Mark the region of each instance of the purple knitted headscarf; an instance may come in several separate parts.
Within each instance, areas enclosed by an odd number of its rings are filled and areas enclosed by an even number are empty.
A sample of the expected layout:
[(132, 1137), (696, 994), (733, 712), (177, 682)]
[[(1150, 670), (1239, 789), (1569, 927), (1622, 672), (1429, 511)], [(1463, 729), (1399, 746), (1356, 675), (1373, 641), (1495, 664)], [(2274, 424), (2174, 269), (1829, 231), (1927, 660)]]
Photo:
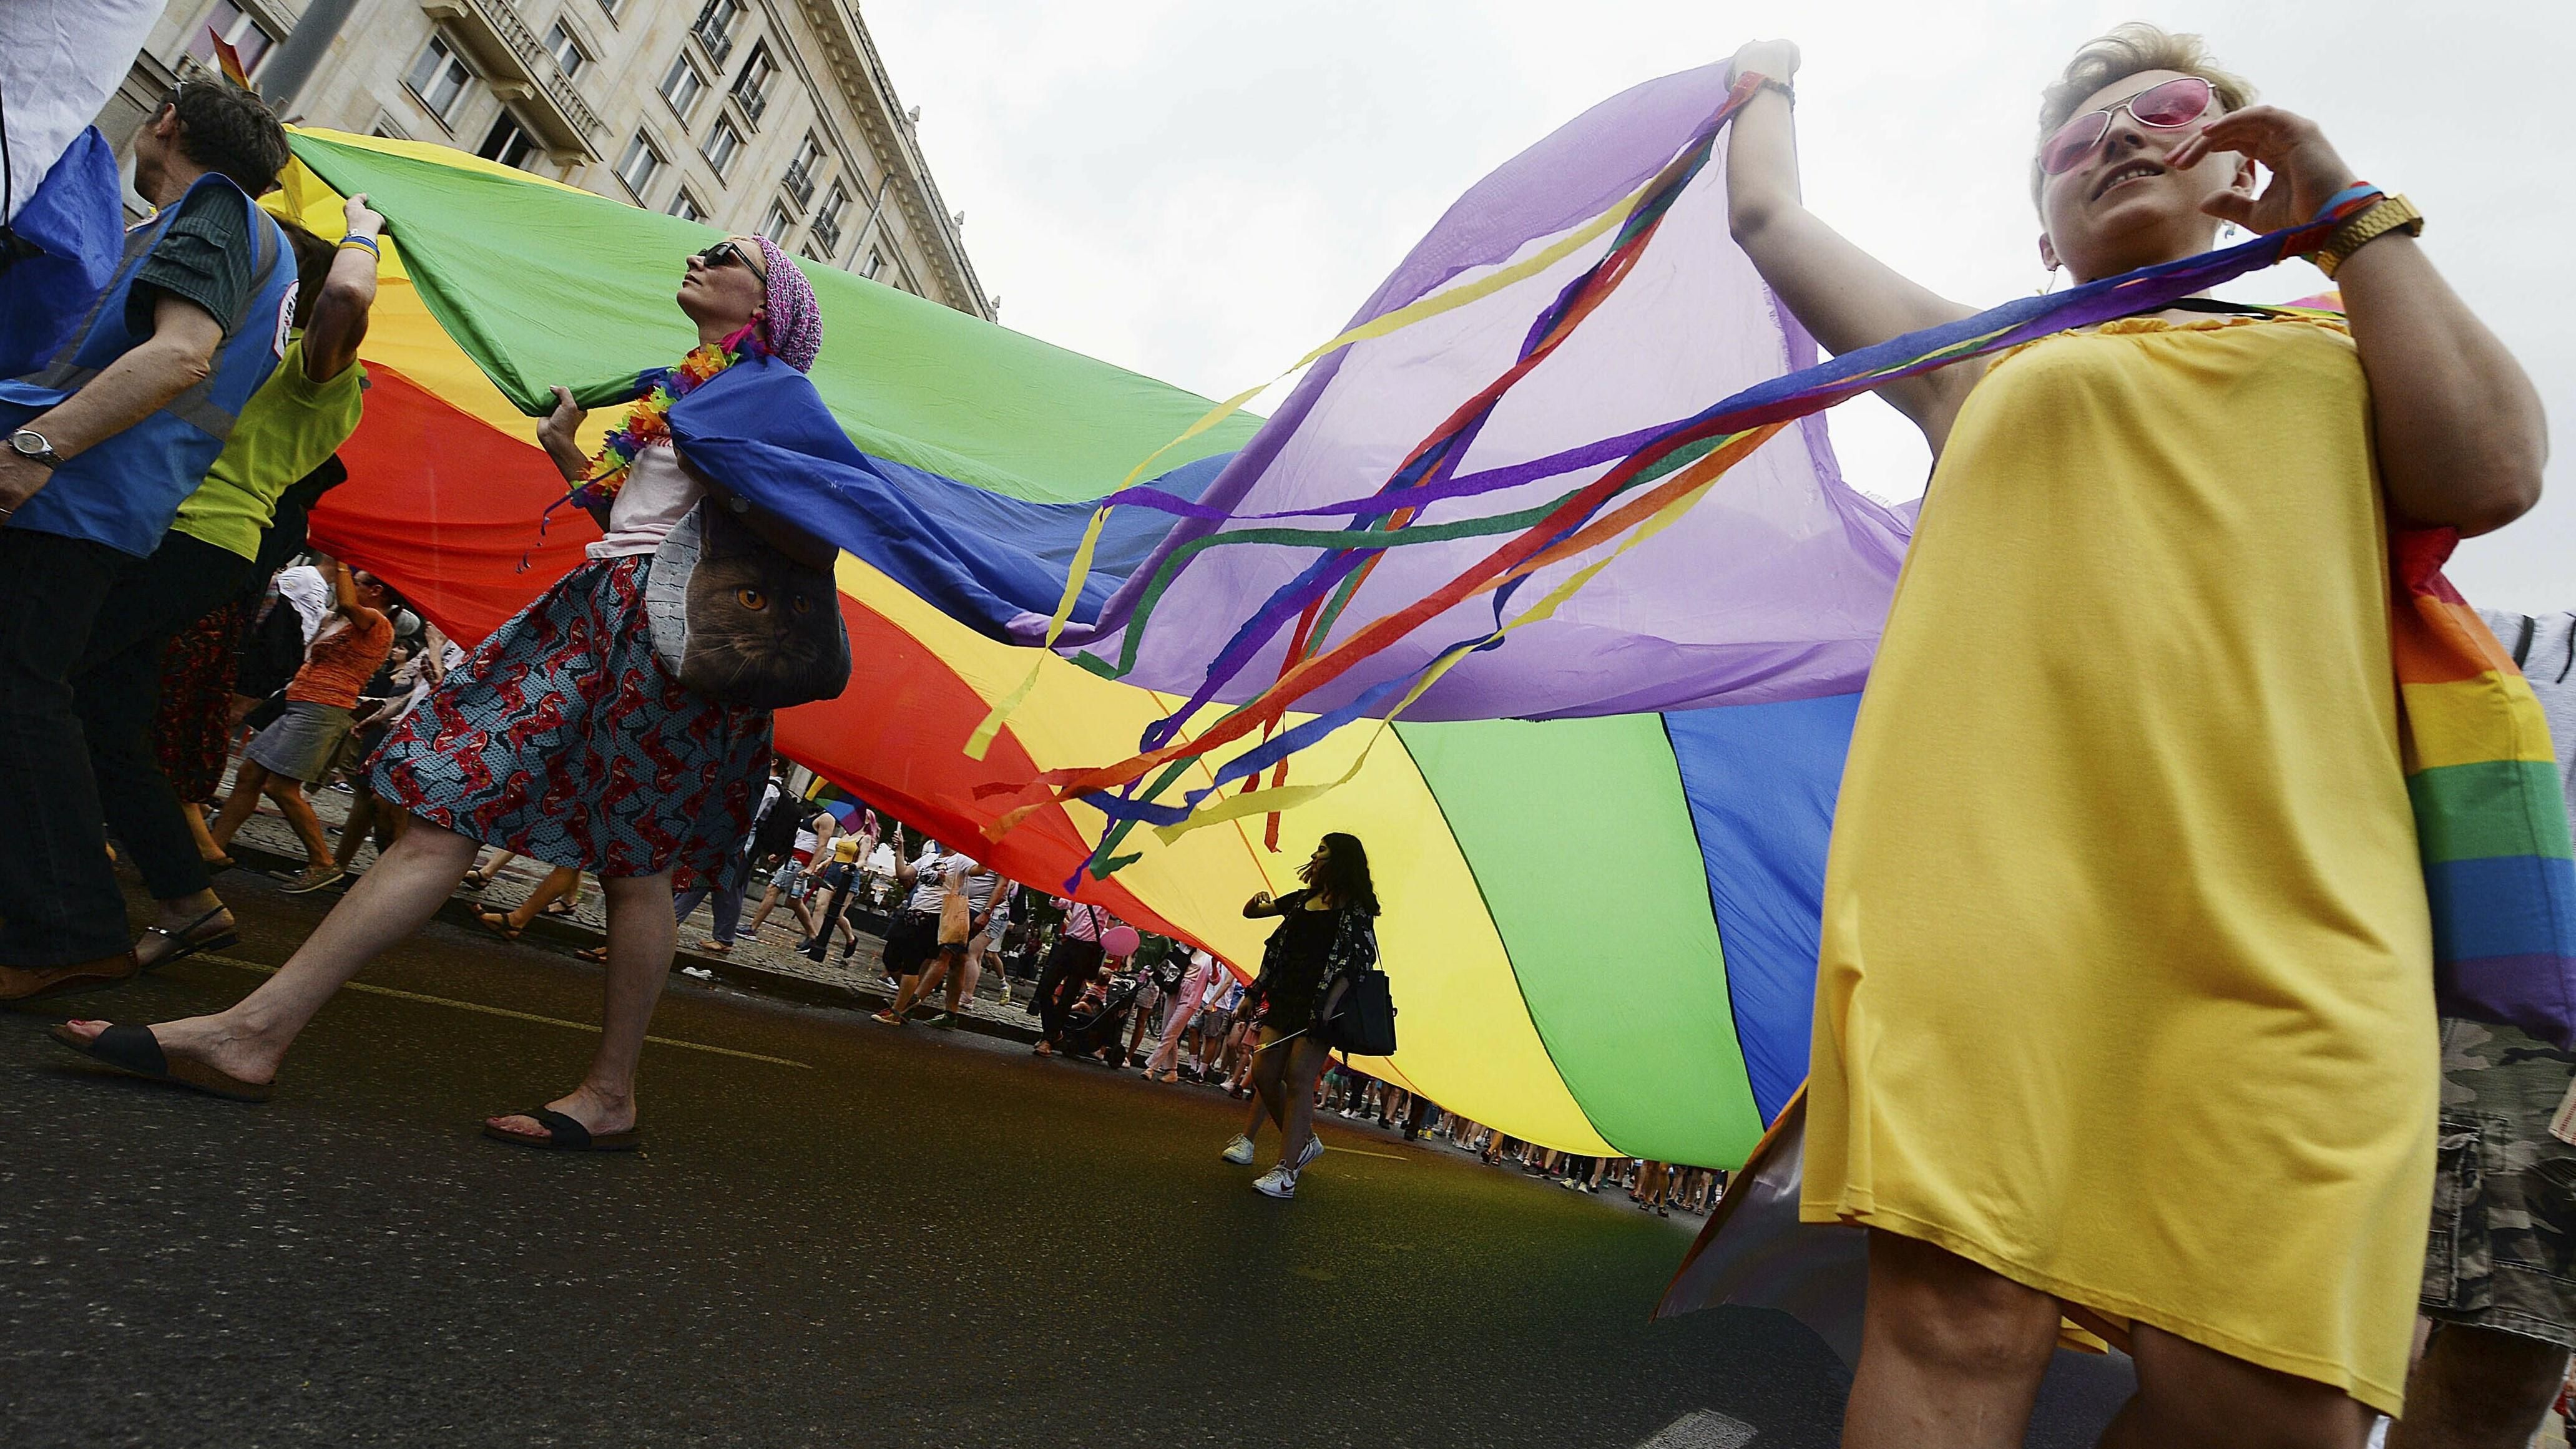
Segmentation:
[(809, 281), (794, 259), (766, 236), (756, 238), (763, 256), (766, 274), (765, 311), (761, 325), (762, 341), (775, 356), (801, 372), (809, 372), (819, 354), (823, 331), (816, 295)]

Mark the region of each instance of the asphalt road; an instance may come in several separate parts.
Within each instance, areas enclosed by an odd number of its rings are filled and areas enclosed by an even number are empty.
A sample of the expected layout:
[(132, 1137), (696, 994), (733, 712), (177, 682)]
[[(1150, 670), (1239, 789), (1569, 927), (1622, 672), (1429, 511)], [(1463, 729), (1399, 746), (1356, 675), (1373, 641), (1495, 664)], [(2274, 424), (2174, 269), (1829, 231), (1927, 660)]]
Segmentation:
[[(1431, 1149), (1335, 1125), (1293, 1203), (1268, 1201), (1216, 1156), (1239, 1114), (1215, 1093), (1029, 1057), (1024, 1049), (679, 981), (658, 1016), (643, 1079), (644, 1151), (630, 1156), (544, 1155), (481, 1140), (480, 1118), (558, 1095), (587, 1060), (597, 976), (567, 956), (438, 925), (373, 967), (308, 1030), (268, 1106), (239, 1106), (100, 1074), (43, 1038), (61, 1015), (154, 1020), (220, 1006), (285, 957), (332, 900), (284, 898), (228, 877), (245, 940), (222, 961), (185, 961), (127, 990), (0, 1018), (0, 1445), (1092, 1445), (1639, 1446), (1694, 1413), (1751, 1426), (1758, 1446), (1832, 1445), (1847, 1378), (1832, 1354), (1785, 1317), (1730, 1309), (1654, 1324), (1645, 1316), (1688, 1241), (1680, 1226)], [(2053, 1388), (2032, 1444), (2085, 1444), (2124, 1388), (2115, 1362)], [(1729, 1443), (1723, 1420), (1699, 1418), (1665, 1442)]]

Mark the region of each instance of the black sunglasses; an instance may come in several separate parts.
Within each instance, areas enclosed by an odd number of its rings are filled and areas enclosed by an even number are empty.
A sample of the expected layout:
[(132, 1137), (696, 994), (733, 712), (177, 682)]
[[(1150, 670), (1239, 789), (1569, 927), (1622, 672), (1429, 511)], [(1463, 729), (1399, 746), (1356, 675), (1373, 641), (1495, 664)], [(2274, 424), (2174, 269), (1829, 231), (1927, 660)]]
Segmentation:
[(710, 268), (737, 264), (745, 267), (765, 283), (766, 279), (765, 269), (757, 263), (734, 242), (727, 238), (694, 255)]

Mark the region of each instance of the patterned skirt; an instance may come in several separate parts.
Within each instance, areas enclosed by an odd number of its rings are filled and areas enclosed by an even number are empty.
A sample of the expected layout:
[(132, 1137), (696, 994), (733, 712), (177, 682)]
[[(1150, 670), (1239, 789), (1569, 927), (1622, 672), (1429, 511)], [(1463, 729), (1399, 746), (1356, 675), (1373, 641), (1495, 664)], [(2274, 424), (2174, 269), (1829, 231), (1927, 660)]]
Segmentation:
[(671, 678), (652, 649), (643, 601), (649, 555), (585, 562), (502, 626), (387, 734), (370, 767), (379, 796), (440, 827), (555, 865), (583, 867), (604, 877), (637, 877), (671, 871), (677, 888), (718, 878), (749, 832), (771, 760), (771, 712), (710, 702)]
[(218, 791), (229, 751), (229, 716), (242, 636), (258, 600), (230, 599), (166, 643), (162, 653), (159, 698), (152, 736), (160, 765), (183, 804), (209, 803)]

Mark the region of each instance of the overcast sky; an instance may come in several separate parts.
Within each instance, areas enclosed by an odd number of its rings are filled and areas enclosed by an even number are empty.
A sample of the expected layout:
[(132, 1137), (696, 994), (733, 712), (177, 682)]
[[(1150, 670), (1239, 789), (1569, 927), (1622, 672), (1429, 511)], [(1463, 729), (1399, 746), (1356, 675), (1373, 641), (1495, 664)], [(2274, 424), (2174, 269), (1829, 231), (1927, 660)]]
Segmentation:
[[(2543, 506), (2511, 529), (2465, 546), (2451, 573), (2476, 602), (2533, 610), (2576, 608), (2576, 305), (2562, 276), (2576, 221), (2563, 102), (2566, 58), (2576, 54), (2576, 6), (2557, 0), (2429, 6), (2366, 0), (2138, 5), (1830, 0), (1780, 4), (1382, 0), (1254, 5), (1148, 0), (867, 0), (862, 8), (906, 104), (922, 106), (921, 141), (1006, 325), (1214, 396), (1250, 386), (1333, 333), (1436, 218), (1475, 179), (1583, 109), (1633, 83), (1725, 56), (1747, 38), (1784, 35), (1804, 47), (1799, 110), (1807, 195), (1812, 207), (1879, 256), (1954, 299), (1988, 306), (2041, 285), (2026, 179), (2038, 92), (2081, 41), (2129, 17), (2207, 34), (2221, 62), (2254, 80), (2266, 100), (2315, 117), (2357, 171), (2423, 207), (2432, 257), (2533, 373), (2558, 429)], [(1918, 434), (1873, 399), (1829, 414), (1848, 478), (1887, 499), (1919, 493), (1928, 462)], [(2289, 301), (2325, 285), (2306, 263), (2292, 263), (2228, 287), (2241, 300)]]

